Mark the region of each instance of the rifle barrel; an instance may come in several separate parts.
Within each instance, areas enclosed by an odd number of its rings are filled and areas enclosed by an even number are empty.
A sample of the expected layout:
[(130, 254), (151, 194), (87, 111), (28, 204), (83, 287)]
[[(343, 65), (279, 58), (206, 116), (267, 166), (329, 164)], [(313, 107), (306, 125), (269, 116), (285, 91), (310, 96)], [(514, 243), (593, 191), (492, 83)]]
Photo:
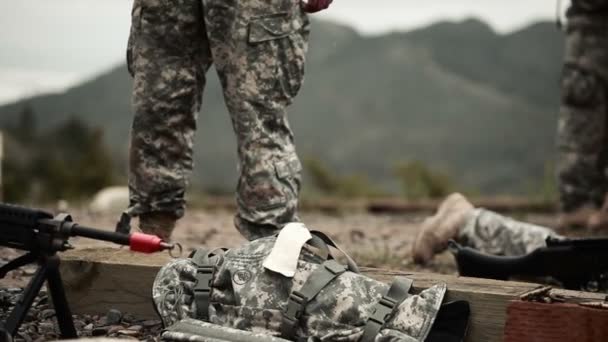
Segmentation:
[(130, 245), (130, 236), (126, 234), (119, 233), (101, 230), (84, 226), (78, 225), (74, 225), (72, 228), (71, 235), (105, 241), (128, 246)]

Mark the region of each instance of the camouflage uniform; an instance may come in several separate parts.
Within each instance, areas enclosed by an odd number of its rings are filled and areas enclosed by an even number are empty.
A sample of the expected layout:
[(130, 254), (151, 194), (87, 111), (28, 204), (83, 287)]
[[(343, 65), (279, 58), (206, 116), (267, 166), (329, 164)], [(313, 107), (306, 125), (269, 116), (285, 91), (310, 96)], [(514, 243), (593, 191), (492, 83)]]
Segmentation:
[(484, 209), (475, 209), (470, 215), (465, 224), (460, 231), (458, 241), (464, 245), (476, 249), (487, 254), (509, 256), (515, 256), (527, 254), (538, 248), (547, 246), (545, 242), (548, 237), (560, 238), (560, 236), (550, 229), (543, 227), (515, 220)]
[(558, 129), (558, 147), (559, 151), (558, 174), (561, 208), (565, 213), (587, 205), (598, 207), (602, 205), (608, 186), (608, 136), (607, 132), (608, 100), (608, 0), (573, 0), (572, 5), (568, 12), (565, 59), (561, 85), (562, 91), (562, 101)]
[[(276, 241), (275, 236), (250, 242), (242, 247), (228, 251), (216, 264), (212, 279), (209, 303), (209, 321), (222, 327), (239, 329), (270, 336), (281, 336), (285, 312), (291, 293), (302, 290), (309, 278), (324, 265), (317, 254), (306, 248), (302, 250), (295, 275), (287, 277), (264, 268), (263, 263)], [(308, 301), (293, 330), (294, 338), (308, 337), (308, 341), (359, 341), (364, 333), (366, 322), (389, 289), (388, 285), (356, 273), (345, 271), (337, 276), (312, 298)], [(439, 284), (416, 295), (412, 294), (396, 304), (385, 318), (385, 322), (375, 337), (375, 341), (400, 341), (407, 342), (424, 341), (430, 333), (446, 291), (445, 284)], [(202, 319), (197, 316), (198, 308), (195, 299), (197, 267), (190, 259), (177, 259), (162, 268), (156, 278), (153, 287), (153, 297), (157, 310), (167, 327), (185, 319)]]
[(293, 135), (287, 120), (286, 109), (298, 92), (303, 81), (305, 56), (309, 31), (309, 22), (298, 1), (290, 0), (202, 0), (134, 0), (131, 31), (127, 55), (129, 71), (134, 78), (133, 105), (135, 113), (131, 134), (129, 186), (130, 190), (130, 213), (135, 216), (153, 212), (169, 213), (178, 218), (184, 215), (185, 203), (184, 194), (193, 165), (193, 140), (196, 128), (196, 117), (201, 105), (206, 73), (213, 63), (219, 76), (237, 140), (239, 165), (237, 228), (249, 239), (272, 234), (284, 223), (295, 221), (300, 180), (301, 165), (296, 154)]

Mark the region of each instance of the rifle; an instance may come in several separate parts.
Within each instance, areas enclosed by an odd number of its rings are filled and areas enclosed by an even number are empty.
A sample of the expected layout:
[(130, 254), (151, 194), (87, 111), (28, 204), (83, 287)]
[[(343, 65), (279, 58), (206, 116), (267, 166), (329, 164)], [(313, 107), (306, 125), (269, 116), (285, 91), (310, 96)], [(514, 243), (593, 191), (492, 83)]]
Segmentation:
[(38, 268), (26, 287), (22, 296), (17, 302), (6, 321), (0, 324), (0, 341), (10, 341), (17, 332), (34, 300), (46, 280), (55, 311), (62, 338), (77, 338), (77, 333), (73, 323), (71, 311), (67, 302), (59, 270), (60, 259), (57, 253), (73, 248), (68, 241), (72, 237), (81, 237), (110, 242), (121, 245), (129, 246), (132, 251), (147, 253), (152, 253), (165, 250), (172, 250), (176, 245), (164, 242), (156, 236), (140, 233), (125, 233), (105, 231), (83, 226), (73, 222), (71, 216), (67, 214), (60, 214), (56, 216), (41, 210), (0, 203), (0, 246), (26, 251), (25, 254), (0, 267), (0, 279), (5, 277), (8, 272), (29, 264), (37, 262)]
[(454, 241), (450, 241), (449, 248), (456, 260), (458, 266), (459, 274), (463, 276), (504, 280), (514, 277), (551, 278), (559, 282), (562, 287), (574, 290), (603, 291), (608, 289), (608, 238), (568, 239), (557, 239), (549, 236), (546, 240), (546, 247), (539, 248), (528, 254), (520, 256), (497, 256), (485, 254), (468, 247), (463, 247)]

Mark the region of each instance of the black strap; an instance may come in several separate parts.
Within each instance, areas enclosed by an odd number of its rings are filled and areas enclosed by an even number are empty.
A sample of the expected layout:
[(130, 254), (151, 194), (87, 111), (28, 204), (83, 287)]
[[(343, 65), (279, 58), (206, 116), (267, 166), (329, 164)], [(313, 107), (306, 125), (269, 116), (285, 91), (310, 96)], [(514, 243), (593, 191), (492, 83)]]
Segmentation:
[(324, 288), (337, 277), (346, 271), (346, 267), (333, 260), (328, 260), (320, 267), (312, 273), (299, 291), (294, 291), (290, 294), (286, 308), (283, 312), (282, 329), (282, 337), (286, 339), (293, 339), (296, 332), (297, 325), (305, 310), (306, 305)]
[(468, 302), (464, 301), (456, 301), (454, 302), (446, 303), (442, 305), (429, 334), (425, 340), (425, 342), (463, 342), (465, 338), (468, 329), (470, 313), (470, 307)]
[(385, 323), (389, 316), (397, 305), (407, 298), (413, 283), (411, 279), (400, 277), (396, 277), (390, 287), (386, 295), (384, 295), (376, 305), (372, 314), (368, 319), (364, 327), (364, 333), (359, 342), (369, 342), (373, 341), (380, 330)]
[(210, 252), (207, 249), (199, 248), (190, 256), (193, 262), (197, 267), (197, 271), (195, 276), (196, 282), (193, 289), (194, 293), (194, 298), (196, 305), (196, 318), (203, 320), (208, 321), (209, 317), (209, 306), (212, 283), (215, 273), (217, 263), (223, 258), (223, 250), (217, 250)]

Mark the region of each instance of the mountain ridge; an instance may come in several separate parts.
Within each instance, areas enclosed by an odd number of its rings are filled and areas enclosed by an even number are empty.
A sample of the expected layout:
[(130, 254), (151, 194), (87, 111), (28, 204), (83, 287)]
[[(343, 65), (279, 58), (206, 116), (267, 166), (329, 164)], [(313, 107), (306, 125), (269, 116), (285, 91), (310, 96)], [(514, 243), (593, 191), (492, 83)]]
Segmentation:
[[(436, 169), (449, 173), (457, 184), (486, 193), (522, 193), (544, 176), (545, 165), (552, 160), (558, 101), (558, 86), (563, 39), (552, 23), (538, 23), (506, 35), (498, 34), (479, 19), (459, 22), (443, 22), (413, 31), (366, 37), (347, 27), (326, 22), (314, 22), (305, 83), (289, 114), (300, 155), (318, 157), (339, 173), (361, 173), (387, 192), (399, 192), (393, 176), (395, 164), (401, 161), (419, 160)], [(25, 104), (29, 104), (38, 115), (41, 126), (54, 126), (73, 115), (79, 115), (88, 123), (105, 128), (106, 137), (118, 159), (126, 158), (127, 138), (131, 120), (130, 107), (130, 79), (123, 64), (61, 94), (39, 96), (0, 107), (0, 128), (14, 121)], [(197, 133), (195, 183), (214, 188), (233, 189), (236, 178), (235, 156), (236, 147), (215, 72), (210, 71)]]

